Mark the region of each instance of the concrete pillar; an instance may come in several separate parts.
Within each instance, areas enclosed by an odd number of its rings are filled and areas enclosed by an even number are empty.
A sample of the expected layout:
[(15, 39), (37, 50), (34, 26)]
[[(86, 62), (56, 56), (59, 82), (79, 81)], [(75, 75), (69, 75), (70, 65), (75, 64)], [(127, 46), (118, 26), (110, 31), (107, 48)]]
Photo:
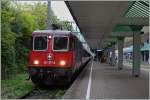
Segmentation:
[(111, 57), (112, 61), (111, 59), (112, 63), (112, 66), (116, 65), (115, 64), (115, 45), (116, 44), (112, 45), (112, 59)]
[(102, 63), (104, 59), (104, 62), (106, 62), (105, 58), (106, 60), (106, 50), (104, 48), (103, 53), (103, 54), (102, 58), (103, 56), (102, 60), (103, 58)]
[(106, 49), (105, 50), (106, 62), (108, 65), (109, 63), (109, 53), (110, 53), (108, 48)]
[(120, 71), (123, 67), (123, 53), (124, 41), (124, 37), (119, 37), (118, 40), (118, 69), (120, 69)]
[(107, 50), (107, 58), (106, 63), (109, 64), (109, 53), (110, 53), (108, 49)]
[(144, 58), (143, 62), (146, 62), (146, 53), (144, 52), (143, 54)]
[(141, 60), (140, 59), (141, 55), (140, 48), (141, 41), (140, 32), (137, 32), (133, 33), (133, 66), (132, 75), (135, 77), (139, 77), (140, 73), (140, 66)]

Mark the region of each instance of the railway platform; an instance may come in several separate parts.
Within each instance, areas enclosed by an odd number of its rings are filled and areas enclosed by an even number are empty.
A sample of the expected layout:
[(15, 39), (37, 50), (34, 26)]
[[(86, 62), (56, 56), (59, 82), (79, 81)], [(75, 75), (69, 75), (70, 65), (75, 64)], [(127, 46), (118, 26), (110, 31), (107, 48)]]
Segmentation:
[(89, 63), (80, 74), (79, 76), (72, 85), (63, 96), (63, 99), (148, 99), (149, 97), (149, 71), (147, 70), (142, 70), (141, 68), (141, 76), (136, 78), (134, 77), (132, 77), (132, 71), (131, 67), (124, 66), (122, 70), (118, 70), (118, 67), (116, 66), (111, 66), (107, 64), (94, 61), (90, 61)]

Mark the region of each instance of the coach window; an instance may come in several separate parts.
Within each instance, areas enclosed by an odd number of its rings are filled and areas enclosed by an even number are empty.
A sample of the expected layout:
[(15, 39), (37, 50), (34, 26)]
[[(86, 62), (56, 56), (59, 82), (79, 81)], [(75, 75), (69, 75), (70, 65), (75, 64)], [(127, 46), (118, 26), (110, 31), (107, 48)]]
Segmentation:
[(34, 39), (34, 50), (46, 50), (47, 48), (47, 36), (36, 36)]
[(55, 36), (53, 40), (53, 50), (61, 51), (65, 51), (68, 50), (68, 37), (61, 37)]

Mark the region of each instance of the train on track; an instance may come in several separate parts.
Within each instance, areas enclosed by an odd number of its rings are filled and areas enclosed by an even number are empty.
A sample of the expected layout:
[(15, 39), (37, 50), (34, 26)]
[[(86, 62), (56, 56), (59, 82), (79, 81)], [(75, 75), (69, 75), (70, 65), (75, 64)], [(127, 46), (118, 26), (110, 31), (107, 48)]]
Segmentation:
[(32, 46), (29, 53), (28, 60), (28, 68), (30, 77), (33, 83), (37, 84), (52, 85), (60, 85), (68, 83), (71, 79), (74, 73), (80, 69), (82, 65), (84, 65), (91, 57), (91, 52), (86, 49), (83, 45), (83, 44), (76, 35), (69, 31), (55, 30), (37, 30), (32, 33), (32, 37), (31, 41)]

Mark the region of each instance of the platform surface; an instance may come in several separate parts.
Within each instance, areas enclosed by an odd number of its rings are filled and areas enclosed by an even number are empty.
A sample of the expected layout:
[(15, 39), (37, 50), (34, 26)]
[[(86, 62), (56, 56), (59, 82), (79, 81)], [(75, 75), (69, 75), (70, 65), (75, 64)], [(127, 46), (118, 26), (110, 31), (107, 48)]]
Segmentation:
[(84, 69), (72, 85), (63, 96), (63, 99), (148, 99), (149, 97), (149, 71), (147, 70), (141, 70), (141, 76), (138, 78), (133, 78), (132, 75), (132, 71), (131, 67), (123, 66), (125, 67), (121, 70), (118, 70), (117, 66), (111, 66), (107, 64), (102, 64), (98, 62), (92, 61), (84, 68)]

